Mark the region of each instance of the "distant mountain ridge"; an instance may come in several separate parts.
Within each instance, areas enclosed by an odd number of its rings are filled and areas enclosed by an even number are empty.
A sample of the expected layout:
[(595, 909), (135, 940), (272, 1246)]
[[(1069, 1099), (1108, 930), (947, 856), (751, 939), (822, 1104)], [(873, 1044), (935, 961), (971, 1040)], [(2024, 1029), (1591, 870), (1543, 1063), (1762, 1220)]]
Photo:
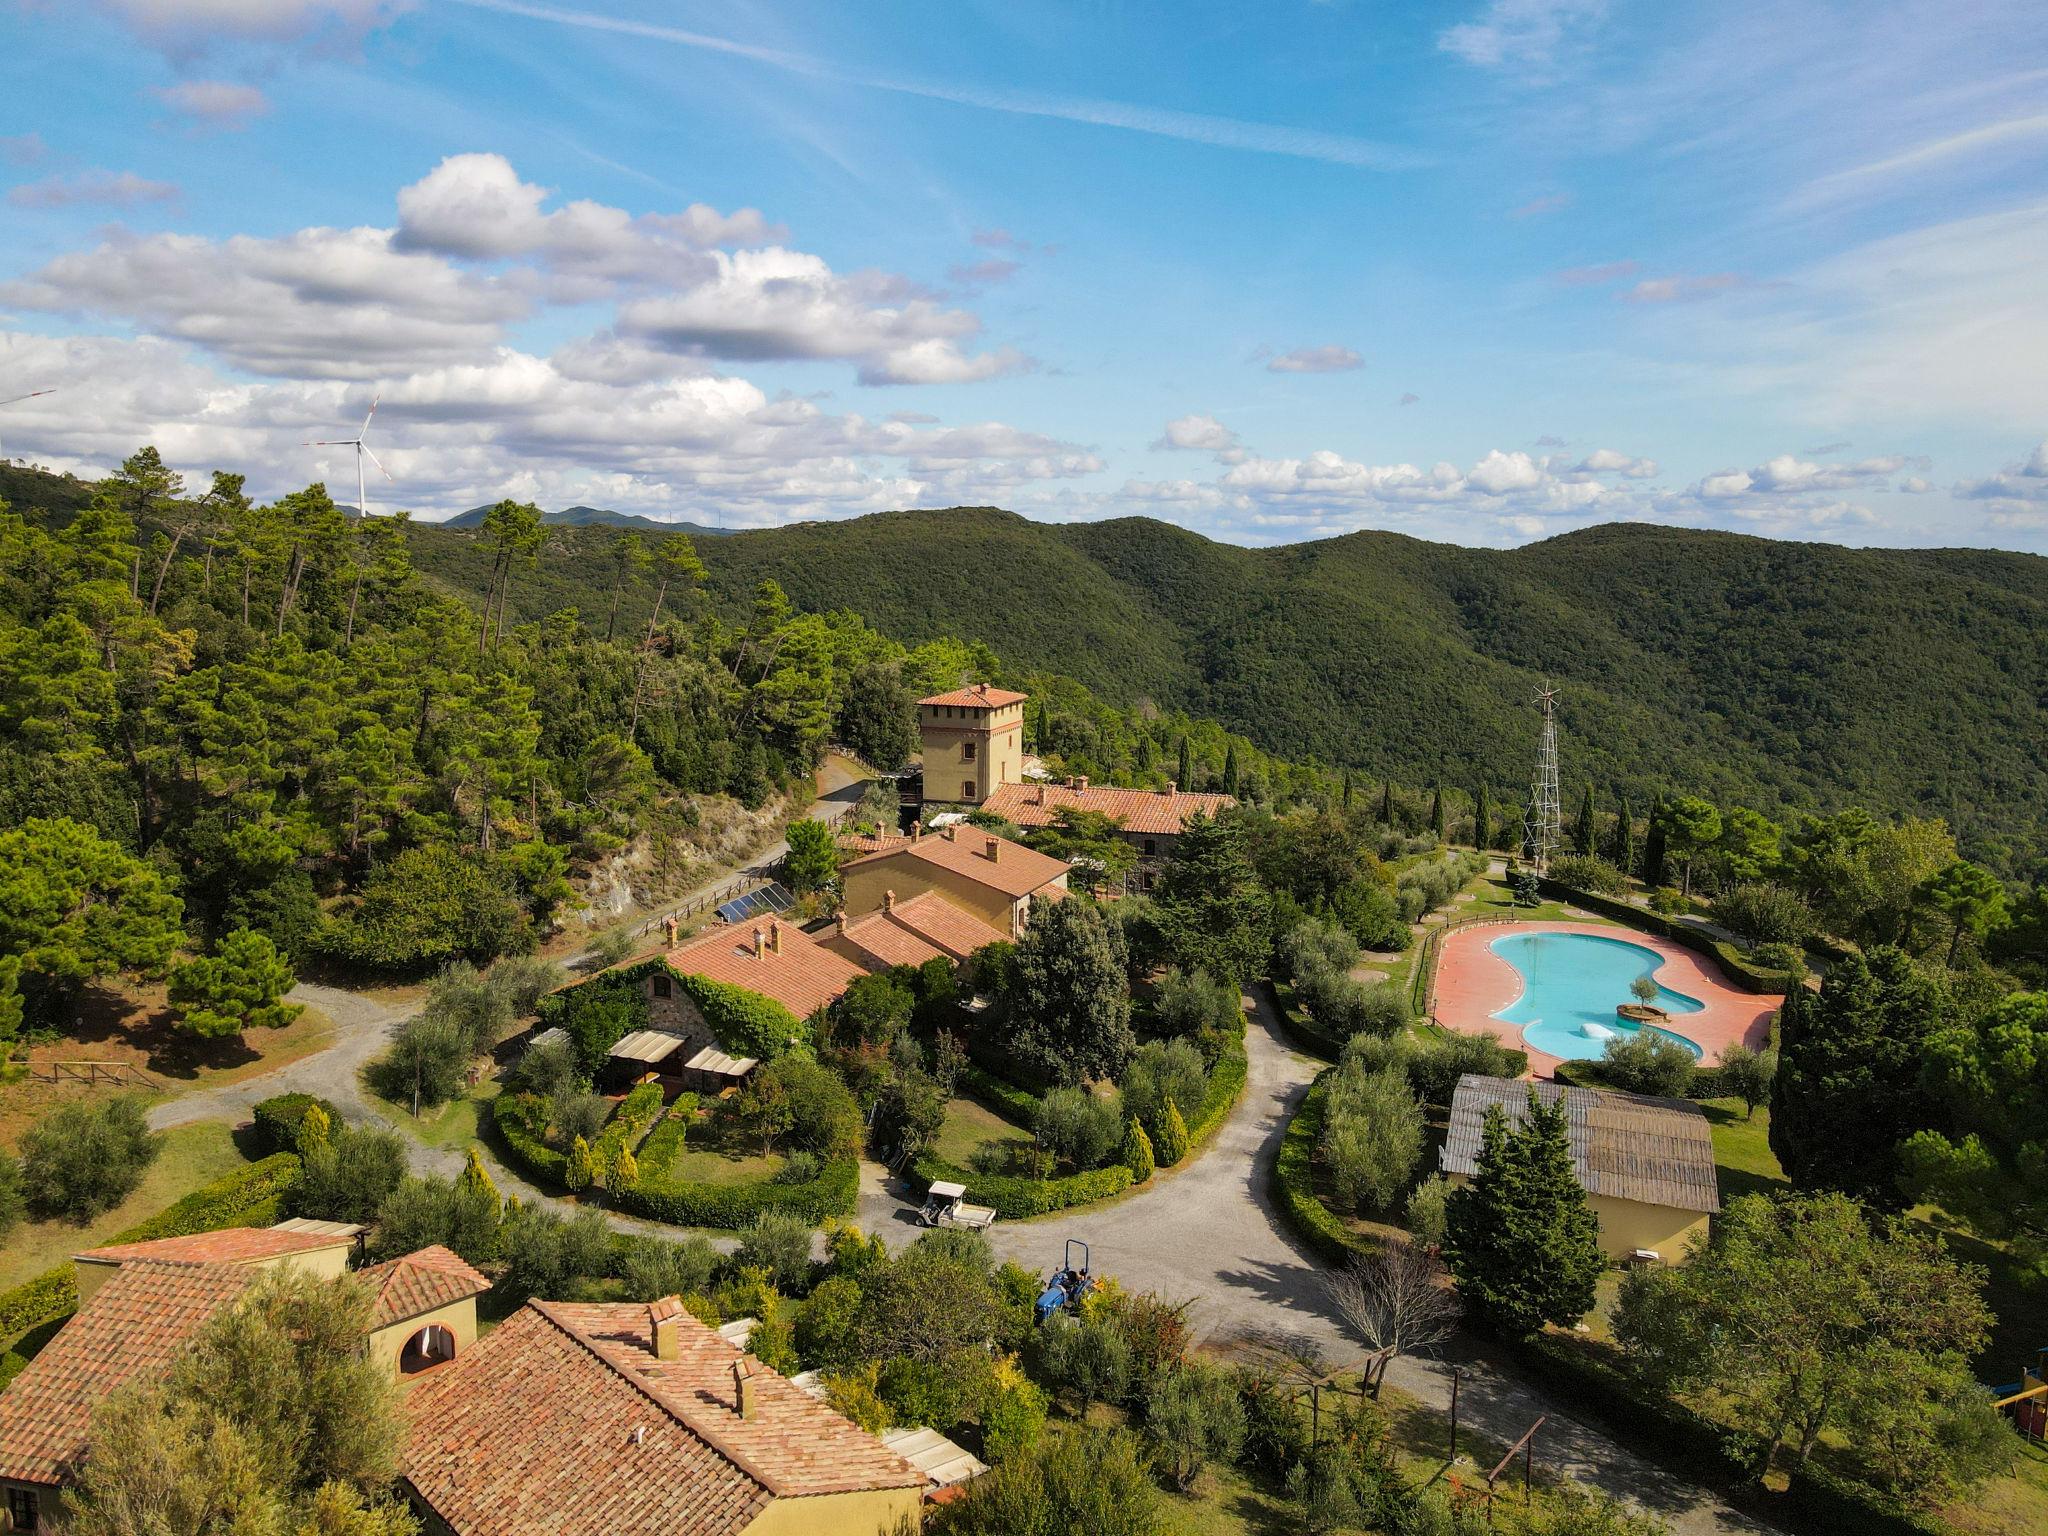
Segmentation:
[[(731, 530), (692, 522), (666, 521), (645, 516), (578, 504), (558, 511), (542, 513), (542, 520), (546, 525), (568, 527), (611, 526), (661, 532), (684, 532), (696, 536), (719, 536)], [(435, 527), (473, 529), (481, 526), (489, 509), (489, 504), (475, 507), (438, 522)]]

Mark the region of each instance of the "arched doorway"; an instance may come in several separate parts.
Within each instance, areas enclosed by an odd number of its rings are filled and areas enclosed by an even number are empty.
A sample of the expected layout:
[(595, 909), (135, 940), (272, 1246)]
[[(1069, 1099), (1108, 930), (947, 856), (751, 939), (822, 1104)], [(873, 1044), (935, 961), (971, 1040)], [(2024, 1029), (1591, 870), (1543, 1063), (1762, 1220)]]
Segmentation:
[(454, 1336), (446, 1327), (432, 1323), (420, 1329), (408, 1339), (401, 1353), (399, 1364), (401, 1374), (412, 1374), (453, 1359), (456, 1351)]

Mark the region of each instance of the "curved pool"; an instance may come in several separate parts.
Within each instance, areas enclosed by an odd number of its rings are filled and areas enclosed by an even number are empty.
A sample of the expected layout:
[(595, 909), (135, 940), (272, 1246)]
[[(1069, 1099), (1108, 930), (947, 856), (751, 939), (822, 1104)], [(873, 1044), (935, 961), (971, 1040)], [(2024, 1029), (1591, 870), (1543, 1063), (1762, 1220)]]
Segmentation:
[[(1520, 975), (1524, 989), (1514, 1003), (1493, 1015), (1504, 1023), (1519, 1026), (1523, 1040), (1530, 1048), (1564, 1060), (1598, 1059), (1610, 1037), (1632, 1035), (1640, 1027), (1620, 1020), (1616, 1009), (1635, 1000), (1630, 984), (1640, 977), (1654, 978), (1665, 957), (1642, 945), (1600, 935), (1568, 932), (1524, 932), (1496, 938), (1488, 947)], [(1703, 1011), (1704, 1003), (1660, 984), (1651, 1004), (1673, 1015)], [(1679, 1042), (1699, 1058), (1704, 1054), (1700, 1045), (1674, 1030), (1642, 1025)]]

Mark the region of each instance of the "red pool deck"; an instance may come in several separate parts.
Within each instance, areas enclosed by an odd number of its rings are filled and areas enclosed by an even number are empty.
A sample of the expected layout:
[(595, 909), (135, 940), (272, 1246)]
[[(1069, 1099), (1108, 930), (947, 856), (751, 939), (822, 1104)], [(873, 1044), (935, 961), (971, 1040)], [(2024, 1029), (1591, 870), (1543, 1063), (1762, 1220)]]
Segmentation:
[(1461, 927), (1446, 936), (1438, 962), (1433, 1010), (1437, 1023), (1465, 1034), (1496, 1033), (1506, 1045), (1528, 1051), (1531, 1076), (1550, 1077), (1561, 1059), (1526, 1046), (1519, 1027), (1492, 1016), (1513, 1004), (1522, 991), (1521, 975), (1488, 947), (1498, 938), (1517, 932), (1583, 933), (1624, 940), (1656, 952), (1662, 959), (1655, 976), (1665, 987), (1700, 1000), (1704, 1010), (1675, 1017), (1671, 1026), (1701, 1047), (1703, 1065), (1717, 1065), (1724, 1048), (1737, 1042), (1758, 1050), (1767, 1042), (1769, 1023), (1782, 1002), (1782, 996), (1744, 992), (1730, 986), (1710, 959), (1673, 942), (1622, 926), (1570, 921), (1502, 922)]

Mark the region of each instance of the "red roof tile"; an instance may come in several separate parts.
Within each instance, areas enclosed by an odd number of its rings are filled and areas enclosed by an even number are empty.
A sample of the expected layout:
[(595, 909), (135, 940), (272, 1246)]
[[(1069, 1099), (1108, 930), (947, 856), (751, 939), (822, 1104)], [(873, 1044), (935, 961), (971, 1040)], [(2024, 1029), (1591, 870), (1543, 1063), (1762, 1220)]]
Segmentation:
[(972, 914), (964, 911), (937, 892), (926, 892), (895, 903), (894, 907), (849, 920), (839, 935), (826, 935), (826, 942), (834, 947), (849, 946), (884, 966), (921, 965), (936, 957), (959, 962), (988, 944), (1005, 941), (1006, 935)]
[(1122, 831), (1142, 835), (1175, 835), (1197, 814), (1213, 816), (1236, 803), (1231, 795), (1091, 786), (1087, 788), (1053, 783), (1024, 785), (1005, 783), (994, 788), (981, 807), (1025, 829), (1054, 825), (1058, 810), (1064, 807), (1106, 815), (1118, 822)]
[(921, 706), (948, 706), (977, 708), (997, 708), (1022, 702), (1027, 698), (1027, 694), (997, 688), (987, 684), (977, 684), (924, 698), (918, 701)]
[(680, 1341), (675, 1360), (656, 1358), (649, 1306), (533, 1302), (457, 1359), (423, 1376), (403, 1403), (410, 1426), (403, 1461), (409, 1483), (460, 1536), (613, 1536), (622, 1531), (660, 1531), (666, 1536), (719, 1536), (746, 1528), (773, 1498), (923, 1486), (923, 1475), (868, 1434), (772, 1371), (752, 1361), (757, 1407), (751, 1420), (736, 1412), (733, 1368), (742, 1352), (686, 1313), (675, 1317)]
[(372, 1288), (375, 1298), (374, 1327), (382, 1328), (489, 1291), (491, 1282), (445, 1246), (432, 1245), (407, 1255), (359, 1270), (358, 1277)]
[(144, 1258), (123, 1262), (0, 1396), (0, 1478), (55, 1485), (69, 1477), (86, 1448), (92, 1415), (101, 1400), (129, 1380), (159, 1378), (215, 1313), (255, 1281), (259, 1272), (242, 1263), (166, 1262)]
[(187, 1264), (249, 1264), (288, 1255), (353, 1245), (353, 1236), (262, 1228), (230, 1228), (184, 1236), (112, 1245), (78, 1253), (76, 1259), (121, 1264), (140, 1259)]
[[(770, 997), (801, 1018), (836, 999), (865, 972), (862, 967), (827, 948), (790, 922), (774, 920), (757, 925), (741, 924), (713, 928), (667, 952), (666, 962), (680, 974), (701, 976)], [(775, 946), (755, 946), (756, 927), (766, 940), (772, 934)]]
[[(929, 833), (910, 842), (850, 861), (847, 869), (885, 867), (891, 861), (909, 861), (945, 869), (1013, 898), (1037, 892), (1068, 875), (1066, 863), (969, 824), (957, 827), (955, 837)], [(999, 856), (989, 856), (992, 844)]]

